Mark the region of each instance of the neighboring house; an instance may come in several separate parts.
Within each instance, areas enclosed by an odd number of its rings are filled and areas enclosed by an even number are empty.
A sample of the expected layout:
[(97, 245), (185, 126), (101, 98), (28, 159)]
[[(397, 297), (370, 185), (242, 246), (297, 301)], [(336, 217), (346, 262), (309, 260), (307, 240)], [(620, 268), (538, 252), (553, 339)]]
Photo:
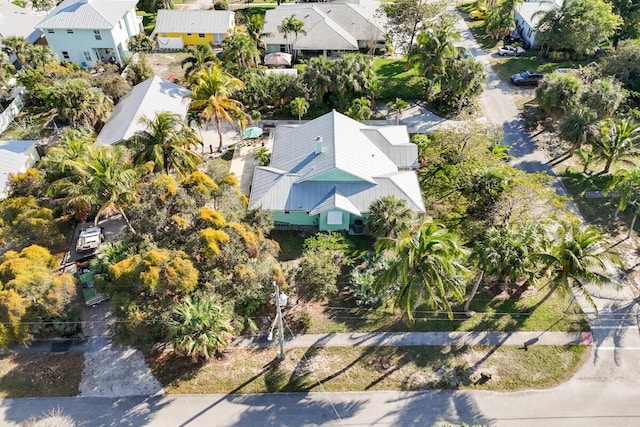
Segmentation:
[(83, 67), (95, 67), (98, 61), (122, 63), (129, 55), (128, 42), (131, 37), (142, 32), (142, 19), (136, 15), (135, 8), (138, 0), (65, 0), (35, 27), (42, 30), (49, 45), (61, 61), (67, 61), (75, 63)]
[(516, 27), (520, 34), (524, 42), (528, 43), (533, 48), (539, 47), (536, 41), (536, 30), (539, 22), (546, 12), (557, 8), (562, 4), (562, 0), (548, 1), (529, 1), (519, 4), (516, 8), (514, 16)]
[(35, 11), (30, 8), (23, 8), (10, 3), (0, 3), (0, 45), (3, 39), (9, 36), (16, 36), (25, 38), (29, 43), (34, 44), (39, 40), (42, 35), (42, 31), (38, 29), (34, 28), (42, 19), (44, 15), (43, 12), (39, 12)]
[(262, 208), (271, 211), (276, 225), (291, 225), (316, 226), (320, 230), (348, 230), (356, 225), (361, 225), (368, 214), (371, 202), (384, 196), (392, 196), (406, 201), (408, 207), (416, 213), (424, 213), (425, 209), (415, 169), (418, 164), (417, 146), (411, 143), (405, 126), (368, 126), (353, 120), (335, 111), (298, 126), (278, 126), (275, 130), (273, 151), (270, 166), (256, 167), (252, 185), (249, 204), (249, 209)]
[(112, 145), (122, 142), (132, 137), (136, 132), (145, 130), (145, 126), (139, 121), (143, 117), (153, 119), (158, 112), (168, 112), (180, 115), (182, 118), (186, 118), (187, 111), (190, 100), (188, 96), (192, 93), (188, 89), (156, 76), (154, 76), (133, 87), (130, 93), (119, 101), (107, 122), (96, 139), (96, 143)]
[(37, 141), (13, 140), (8, 141), (0, 141), (0, 199), (6, 198), (8, 194), (9, 175), (24, 172), (35, 164), (40, 158), (36, 149)]
[(217, 45), (221, 45), (227, 35), (234, 28), (234, 12), (223, 10), (159, 10), (155, 28), (151, 36), (156, 38), (159, 49), (179, 50), (189, 45), (198, 45), (210, 43)]
[[(381, 3), (374, 0), (360, 0), (359, 2), (347, 3), (338, 2), (285, 4), (266, 11), (264, 31), (266, 35), (262, 38), (266, 44), (266, 52), (285, 52), (290, 44), (295, 51), (303, 51), (309, 54), (321, 54), (326, 55), (334, 52), (366, 50), (372, 47), (384, 47), (385, 41), (385, 19), (376, 12)], [(291, 33), (286, 35), (278, 30), (281, 23), (292, 15), (304, 22), (303, 28), (305, 32), (297, 35)]]

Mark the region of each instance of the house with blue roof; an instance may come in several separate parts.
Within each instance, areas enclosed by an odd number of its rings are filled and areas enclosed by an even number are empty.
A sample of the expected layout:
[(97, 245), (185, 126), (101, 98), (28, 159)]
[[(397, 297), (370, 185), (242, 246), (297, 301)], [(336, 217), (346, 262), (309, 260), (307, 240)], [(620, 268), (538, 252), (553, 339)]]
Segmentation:
[(417, 146), (410, 142), (406, 126), (369, 126), (353, 120), (338, 112), (333, 111), (301, 125), (284, 125), (276, 127), (270, 165), (256, 167), (252, 183), (249, 204), (249, 209), (260, 208), (271, 211), (277, 226), (313, 226), (322, 231), (348, 231), (366, 219), (372, 202), (385, 196), (392, 196), (406, 201), (408, 207), (418, 214), (424, 213), (425, 209), (416, 173), (418, 162)]

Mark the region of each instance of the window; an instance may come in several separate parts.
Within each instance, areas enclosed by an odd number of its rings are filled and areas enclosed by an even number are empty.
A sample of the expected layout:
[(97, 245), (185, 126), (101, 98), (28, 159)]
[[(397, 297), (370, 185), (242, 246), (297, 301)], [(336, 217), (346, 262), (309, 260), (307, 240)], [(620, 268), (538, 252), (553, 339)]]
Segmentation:
[(123, 29), (122, 25), (122, 21), (119, 21), (118, 24), (119, 25), (119, 29)]
[(193, 34), (191, 33), (187, 33), (187, 36), (191, 36)]
[(340, 211), (329, 211), (327, 214), (327, 225), (338, 225), (342, 224), (343, 220), (343, 213)]
[(90, 53), (91, 52), (86, 51), (84, 52), (83, 53), (84, 57), (86, 61), (91, 61), (92, 59)]
[(75, 32), (71, 29), (67, 29), (66, 31), (68, 34), (72, 34)]
[(68, 51), (62, 51), (63, 58), (66, 59), (70, 59), (70, 57)]
[(102, 38), (99, 30), (93, 30), (94, 36), (96, 40), (102, 40)]
[(201, 33), (197, 35), (200, 37), (198, 38), (204, 38), (205, 36), (205, 34)]
[(47, 33), (52, 34), (54, 33), (54, 30), (53, 29), (49, 29), (48, 28)]

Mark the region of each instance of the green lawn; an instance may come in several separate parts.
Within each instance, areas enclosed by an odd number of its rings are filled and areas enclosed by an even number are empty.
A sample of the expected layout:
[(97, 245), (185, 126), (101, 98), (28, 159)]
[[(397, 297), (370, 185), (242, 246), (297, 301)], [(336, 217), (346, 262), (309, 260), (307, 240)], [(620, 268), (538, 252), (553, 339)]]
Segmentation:
[(142, 11), (138, 10), (139, 11), (136, 11), (137, 16), (141, 16), (143, 19), (143, 27), (146, 34), (151, 34), (153, 31), (155, 27), (157, 15), (155, 14)]
[(495, 55), (492, 59), (492, 67), (501, 80), (509, 83), (511, 75), (527, 70), (534, 70), (541, 71), (545, 73), (550, 73), (559, 68), (579, 68), (580, 65), (584, 65), (584, 62), (580, 62), (567, 60), (552, 60), (538, 56), (535, 51), (529, 51), (524, 57), (502, 57)]
[(381, 83), (379, 92), (376, 98), (381, 102), (388, 102), (400, 98), (406, 101), (411, 100), (421, 99), (423, 94), (425, 79), (419, 75), (415, 68), (406, 71), (406, 61), (403, 59), (377, 58), (374, 61), (374, 69), (378, 78)]

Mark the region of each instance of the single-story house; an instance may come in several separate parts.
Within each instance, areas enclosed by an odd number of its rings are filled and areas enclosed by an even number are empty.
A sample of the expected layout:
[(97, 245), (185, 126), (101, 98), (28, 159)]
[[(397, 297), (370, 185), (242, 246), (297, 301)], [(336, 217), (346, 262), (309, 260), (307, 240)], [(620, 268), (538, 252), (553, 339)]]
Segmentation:
[[(321, 54), (326, 55), (333, 52), (352, 51), (374, 47), (383, 47), (385, 43), (385, 18), (376, 12), (381, 3), (377, 0), (360, 0), (353, 2), (305, 3), (291, 4), (284, 4), (266, 11), (263, 41), (266, 43), (266, 52), (285, 52), (290, 47), (296, 51), (305, 51), (311, 54)], [(284, 34), (278, 30), (284, 20), (292, 15), (304, 22), (303, 29), (305, 33), (293, 34)]]
[(300, 125), (283, 125), (276, 127), (270, 165), (255, 168), (248, 208), (261, 208), (271, 211), (276, 225), (286, 226), (290, 225), (315, 226), (320, 230), (347, 231), (362, 223), (367, 216), (372, 202), (384, 196), (392, 196), (406, 201), (408, 207), (416, 213), (424, 213), (425, 209), (415, 169), (418, 164), (417, 146), (410, 142), (406, 126), (367, 126), (335, 111)]
[(40, 159), (36, 147), (37, 142), (30, 140), (11, 140), (7, 141), (0, 141), (0, 199), (6, 198), (8, 194), (9, 175), (14, 174), (21, 173), (34, 166), (36, 162)]
[(152, 36), (156, 38), (159, 49), (179, 50), (189, 45), (198, 45), (210, 43), (217, 45), (221, 45), (227, 35), (234, 27), (234, 12), (223, 10), (158, 10), (156, 24)]
[(541, 19), (546, 12), (556, 9), (562, 4), (562, 0), (548, 1), (543, 1), (527, 1), (518, 5), (515, 10), (514, 17), (516, 28), (519, 32), (523, 41), (527, 43), (534, 48), (538, 47), (536, 40), (536, 30)]
[(137, 85), (123, 98), (119, 101), (107, 122), (104, 126), (97, 138), (96, 143), (113, 145), (131, 138), (136, 132), (145, 130), (145, 125), (139, 122), (142, 117), (153, 119), (158, 112), (168, 112), (180, 115), (181, 117), (186, 118), (188, 106), (190, 102), (189, 96), (191, 92), (190, 90), (157, 76), (153, 76)]

